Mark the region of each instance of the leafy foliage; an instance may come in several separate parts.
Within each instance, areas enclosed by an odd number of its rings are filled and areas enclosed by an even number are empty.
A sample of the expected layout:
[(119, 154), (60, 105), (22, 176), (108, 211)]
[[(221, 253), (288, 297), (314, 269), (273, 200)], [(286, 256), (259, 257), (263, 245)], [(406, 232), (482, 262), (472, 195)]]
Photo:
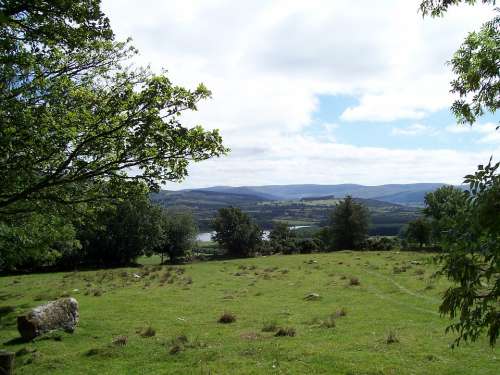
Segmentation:
[[(151, 189), (168, 180), (180, 180), (187, 174), (188, 161), (198, 161), (223, 154), (226, 150), (217, 131), (205, 131), (199, 126), (188, 128), (181, 124), (179, 114), (196, 109), (197, 102), (210, 97), (210, 92), (201, 83), (194, 91), (174, 86), (165, 75), (155, 75), (147, 69), (136, 68), (128, 61), (137, 51), (126, 42), (115, 42), (107, 20), (101, 12), (99, 1), (63, 1), (53, 2), (38, 0), (31, 2), (8, 0), (1, 3), (0, 14), (0, 155), (3, 167), (0, 173), (0, 209), (2, 213), (40, 210), (40, 203), (69, 204), (120, 197), (120, 181), (144, 181)], [(114, 181), (115, 189), (103, 191), (103, 184), (107, 186), (109, 181)], [(127, 173), (133, 167), (134, 174)]]
[(62, 217), (51, 213), (49, 214), (30, 213), (14, 217), (10, 217), (9, 220), (0, 222), (0, 271), (29, 270), (34, 270), (44, 266), (51, 266), (65, 258), (71, 257), (80, 250), (80, 245), (76, 238), (75, 228)]
[(118, 201), (114, 204), (110, 204), (104, 209), (98, 212), (91, 223), (87, 221), (79, 228), (78, 237), (82, 245), (82, 252), (80, 256), (80, 261), (87, 264), (105, 266), (131, 264), (137, 257), (146, 253), (150, 253), (163, 241), (162, 209), (150, 203), (148, 195), (143, 193), (124, 201)]
[(368, 235), (369, 219), (369, 213), (366, 207), (360, 203), (355, 202), (352, 197), (348, 196), (337, 205), (331, 214), (329, 221), (329, 225), (328, 232), (330, 237), (329, 241), (333, 249), (337, 250), (346, 249), (357, 249), (362, 247)]
[(181, 258), (189, 257), (195, 241), (198, 230), (193, 215), (187, 211), (167, 211), (163, 210), (163, 239), (160, 244), (154, 251), (162, 255), (162, 263), (163, 261), (163, 256), (168, 255), (171, 262), (177, 262)]
[(460, 98), (454, 102), (451, 108), (459, 123), (465, 123), (472, 124), (487, 111), (494, 113), (500, 106), (500, 16), (496, 16), (494, 19), (484, 24), (478, 32), (471, 32), (460, 47), (455, 53), (451, 61), (452, 70), (456, 74), (456, 78), (451, 82), (452, 92), (458, 94)]
[[(470, 5), (473, 5), (480, 1), (477, 0), (423, 0), (420, 5), (420, 10), (424, 16), (429, 15), (435, 17), (439, 16), (443, 16), (450, 6), (458, 5), (463, 2)], [(486, 5), (488, 3), (494, 5), (496, 4), (496, 0), (479, 0)]]
[(254, 223), (249, 216), (238, 208), (232, 207), (218, 209), (218, 214), (213, 223), (213, 227), (215, 231), (214, 240), (231, 255), (236, 256), (252, 256), (258, 250), (262, 240), (262, 231), (257, 224)]
[(500, 177), (498, 170), (500, 163), (492, 164), (491, 159), (487, 166), (480, 166), (475, 174), (466, 176), (465, 182), (470, 185), (464, 207), (455, 215), (443, 241), (443, 245), (446, 252), (440, 258), (442, 265), (440, 273), (457, 283), (446, 291), (439, 311), (459, 320), (447, 328), (459, 333), (455, 343), (459, 344), (461, 340), (476, 340), (486, 327), (491, 346), (495, 344), (500, 332), (500, 311), (499, 306), (500, 290)]
[[(500, 297), (500, 266), (499, 262), (500, 250), (500, 178), (497, 171), (500, 164), (493, 164), (491, 159), (486, 166), (480, 165), (474, 174), (466, 176), (465, 183), (470, 184), (463, 206), (454, 206), (452, 215), (443, 211), (444, 221), (440, 219), (440, 224), (446, 227), (441, 242), (445, 253), (441, 258), (441, 273), (458, 284), (448, 289), (440, 307), (442, 313), (459, 320), (447, 328), (459, 334), (454, 344), (459, 344), (461, 340), (476, 340), (486, 328), (491, 345), (495, 344), (499, 334), (500, 326), (499, 295)], [(487, 111), (494, 113), (500, 106), (500, 18), (497, 14), (491, 21), (484, 24), (479, 32), (470, 33), (451, 61), (452, 68), (457, 77), (452, 83), (452, 92), (458, 93), (460, 98), (453, 104), (452, 109), (459, 123), (472, 123)], [(421, 11), (426, 15), (441, 16), (449, 6), (459, 4), (461, 0), (424, 0), (421, 4)], [(497, 0), (482, 0), (482, 2), (495, 5)], [(475, 4), (476, 0), (464, 0), (469, 4)]]
[(270, 246), (273, 252), (278, 253), (290, 254), (296, 251), (296, 236), (294, 232), (289, 227), (287, 223), (281, 222), (275, 222), (271, 231), (270, 230), (269, 238)]
[(421, 249), (424, 245), (429, 244), (431, 238), (431, 234), (432, 228), (431, 223), (427, 220), (423, 218), (419, 218), (409, 223), (407, 228), (405, 232), (405, 239), (410, 242), (414, 242), (418, 243)]
[[(491, 20), (483, 25), (479, 31), (469, 33), (462, 45), (455, 53), (450, 62), (453, 71), (457, 77), (451, 82), (451, 92), (456, 94), (460, 97), (453, 104), (451, 109), (459, 123), (472, 125), (481, 116), (487, 111), (494, 113), (500, 106), (500, 16), (497, 15)], [(473, 6), (477, 0), (423, 0), (420, 5), (420, 10), (423, 15), (442, 16), (450, 6), (457, 5), (463, 2)], [(497, 0), (480, 0), (485, 4), (495, 5)], [(496, 7), (496, 13), (500, 12)]]
[(459, 211), (464, 207), (466, 195), (464, 191), (453, 186), (449, 185), (450, 186), (444, 186), (425, 195), (425, 207), (423, 212), (426, 217), (431, 220), (432, 239), (435, 241), (439, 241), (446, 230)]

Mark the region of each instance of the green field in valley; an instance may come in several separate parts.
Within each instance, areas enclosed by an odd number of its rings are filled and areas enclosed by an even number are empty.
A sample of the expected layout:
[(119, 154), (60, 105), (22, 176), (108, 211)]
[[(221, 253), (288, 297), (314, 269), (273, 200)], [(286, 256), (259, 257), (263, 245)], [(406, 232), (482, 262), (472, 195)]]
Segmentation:
[[(430, 254), (389, 252), (339, 252), (324, 254), (277, 256), (197, 263), (174, 267), (154, 265), (156, 259), (150, 259), (144, 267), (0, 277), (0, 348), (16, 352), (16, 374), (310, 374), (497, 374), (500, 367), (500, 349), (490, 349), (485, 340), (451, 349), (452, 335), (443, 333), (449, 321), (437, 313), (441, 295), (447, 286), (447, 280), (432, 278), (434, 266), (428, 262)], [(29, 343), (20, 342), (15, 317), (29, 308), (63, 295), (71, 295), (80, 302), (80, 324), (73, 334), (54, 332)], [(229, 324), (218, 323), (218, 319), (225, 311), (235, 315), (236, 321)], [(275, 336), (280, 327), (295, 336)], [(148, 326), (154, 329), (155, 336), (143, 337)], [(305, 296), (315, 292), (310, 301)]]

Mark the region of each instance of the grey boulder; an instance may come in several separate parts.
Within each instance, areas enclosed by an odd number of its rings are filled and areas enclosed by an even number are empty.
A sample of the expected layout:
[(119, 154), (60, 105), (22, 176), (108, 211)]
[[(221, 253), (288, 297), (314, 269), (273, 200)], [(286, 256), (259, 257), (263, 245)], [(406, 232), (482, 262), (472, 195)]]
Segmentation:
[(73, 298), (62, 298), (39, 306), (34, 308), (26, 314), (18, 317), (17, 322), (18, 330), (24, 340), (31, 340), (38, 336), (51, 331), (60, 329), (69, 332), (73, 332), (79, 320), (79, 308), (77, 300)]

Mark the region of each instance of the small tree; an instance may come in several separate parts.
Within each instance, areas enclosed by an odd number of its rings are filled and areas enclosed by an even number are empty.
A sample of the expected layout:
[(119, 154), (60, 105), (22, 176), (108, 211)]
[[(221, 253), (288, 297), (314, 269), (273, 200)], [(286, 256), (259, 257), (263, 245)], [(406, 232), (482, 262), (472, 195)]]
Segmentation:
[(362, 247), (368, 235), (369, 219), (369, 213), (366, 207), (362, 204), (355, 202), (351, 196), (347, 196), (344, 200), (337, 204), (330, 217), (329, 223), (331, 240), (331, 244), (334, 250), (347, 249), (354, 249)]
[(232, 207), (219, 209), (218, 214), (213, 223), (215, 233), (212, 238), (231, 255), (238, 256), (252, 256), (258, 249), (262, 241), (262, 231), (257, 224), (253, 222), (249, 216), (238, 208)]
[(189, 257), (193, 248), (198, 230), (194, 217), (189, 211), (172, 211), (168, 212), (164, 212), (164, 229), (163, 242), (154, 250), (161, 255), (161, 262), (164, 263), (164, 256), (168, 255), (171, 262), (175, 263), (181, 258)]
[(431, 232), (432, 228), (430, 222), (423, 218), (418, 218), (408, 223), (408, 226), (405, 232), (405, 239), (410, 242), (418, 243), (420, 248), (422, 248), (424, 244), (429, 244), (431, 236)]
[(294, 232), (289, 228), (288, 224), (281, 222), (275, 222), (269, 236), (270, 245), (274, 253), (275, 252), (281, 252), (287, 254), (294, 252), (296, 247), (296, 236)]

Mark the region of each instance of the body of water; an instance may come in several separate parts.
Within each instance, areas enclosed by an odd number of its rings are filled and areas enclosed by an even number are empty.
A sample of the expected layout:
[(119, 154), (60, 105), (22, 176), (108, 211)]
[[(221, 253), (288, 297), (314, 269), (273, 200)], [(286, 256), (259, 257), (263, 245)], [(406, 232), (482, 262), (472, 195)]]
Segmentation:
[[(213, 234), (215, 234), (214, 230), (211, 232), (200, 232), (197, 236), (197, 241), (208, 242), (206, 241), (211, 241), (211, 238)], [(264, 240), (268, 239), (268, 238), (270, 231), (268, 230), (264, 230), (263, 233), (263, 238)], [(292, 230), (309, 227), (311, 226), (293, 226), (289, 228)]]

